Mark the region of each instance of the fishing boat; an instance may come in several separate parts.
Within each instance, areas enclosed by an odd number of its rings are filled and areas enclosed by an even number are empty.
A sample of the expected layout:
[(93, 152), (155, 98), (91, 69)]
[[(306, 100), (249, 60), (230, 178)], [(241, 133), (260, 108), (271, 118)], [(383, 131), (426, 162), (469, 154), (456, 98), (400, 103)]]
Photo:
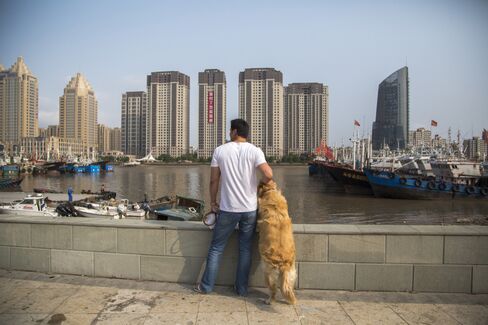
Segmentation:
[(27, 195), (24, 199), (19, 201), (15, 201), (9, 204), (5, 205), (0, 205), (0, 214), (12, 215), (31, 216), (50, 216), (54, 217), (58, 216), (54, 209), (48, 208), (44, 198), (42, 194), (35, 195)]
[(13, 178), (0, 178), (0, 190), (18, 189), (20, 187), (20, 183), (23, 181), (23, 177), (17, 177)]
[(204, 201), (180, 196), (176, 196), (173, 200), (153, 210), (153, 212), (157, 219), (164, 220), (191, 221), (198, 221), (202, 220), (204, 209)]
[[(459, 177), (455, 178), (439, 177), (418, 177), (398, 174), (393, 172), (372, 170), (373, 169), (365, 169), (365, 173), (372, 187), (375, 196), (379, 197), (399, 199), (421, 199), (425, 200), (438, 199), (464, 199), (469, 198), (488, 199), (488, 184), (487, 179), (483, 177), (473, 178), (471, 177), (467, 178)], [(433, 164), (433, 170), (436, 169)]]
[(347, 193), (352, 194), (369, 195), (373, 195), (372, 189), (366, 176), (362, 170), (355, 169), (345, 164), (331, 163), (322, 163), (323, 168), (327, 171), (334, 180), (342, 185)]

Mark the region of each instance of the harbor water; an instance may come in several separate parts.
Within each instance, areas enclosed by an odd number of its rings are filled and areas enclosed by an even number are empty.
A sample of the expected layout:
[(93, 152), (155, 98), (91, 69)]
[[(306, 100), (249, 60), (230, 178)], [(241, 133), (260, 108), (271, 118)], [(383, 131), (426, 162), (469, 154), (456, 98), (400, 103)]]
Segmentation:
[[(307, 166), (273, 166), (274, 178), (288, 200), (290, 215), (295, 223), (313, 224), (318, 223), (332, 223), (343, 224), (347, 223), (366, 224), (477, 224), (488, 225), (488, 199), (480, 200), (444, 200), (440, 201), (396, 200), (344, 194), (337, 185), (327, 181), (322, 177), (309, 177)], [(207, 209), (210, 201), (209, 192), (210, 167), (206, 165), (143, 165), (134, 167), (116, 167), (114, 172), (97, 174), (69, 174), (27, 175), (22, 183), (22, 189), (26, 192), (30, 192), (35, 188), (46, 188), (66, 192), (68, 187), (72, 186), (76, 194), (84, 190), (99, 191), (103, 183), (105, 190), (115, 191), (118, 198), (127, 198), (132, 201), (142, 201), (146, 192), (149, 200), (166, 195), (180, 195), (205, 200)]]

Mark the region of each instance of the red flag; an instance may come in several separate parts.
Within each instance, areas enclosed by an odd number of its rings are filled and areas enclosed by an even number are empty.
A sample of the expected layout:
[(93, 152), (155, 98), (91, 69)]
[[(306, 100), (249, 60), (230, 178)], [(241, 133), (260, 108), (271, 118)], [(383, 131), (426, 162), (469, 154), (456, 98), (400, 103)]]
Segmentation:
[(437, 127), (437, 123), (438, 125), (437, 121), (433, 120), (431, 120), (431, 126), (436, 127)]
[(356, 120), (354, 120), (354, 125), (356, 126), (360, 126), (360, 123)]

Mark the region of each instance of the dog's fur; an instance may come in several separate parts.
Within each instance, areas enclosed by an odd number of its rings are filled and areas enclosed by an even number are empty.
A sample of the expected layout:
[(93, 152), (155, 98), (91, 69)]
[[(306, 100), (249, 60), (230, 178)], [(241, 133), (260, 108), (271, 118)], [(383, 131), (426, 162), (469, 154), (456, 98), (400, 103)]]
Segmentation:
[(293, 235), (291, 219), (288, 214), (288, 206), (285, 198), (278, 189), (275, 181), (271, 181), (266, 184), (260, 183), (258, 190), (259, 213), (257, 222), (259, 234), (259, 251), (263, 261), (265, 262), (265, 282), (270, 291), (270, 296), (266, 303), (270, 304), (274, 301), (278, 285), (284, 297), (289, 304), (296, 304), (296, 299), (294, 291), (294, 286), (296, 279), (295, 256), (295, 245)]

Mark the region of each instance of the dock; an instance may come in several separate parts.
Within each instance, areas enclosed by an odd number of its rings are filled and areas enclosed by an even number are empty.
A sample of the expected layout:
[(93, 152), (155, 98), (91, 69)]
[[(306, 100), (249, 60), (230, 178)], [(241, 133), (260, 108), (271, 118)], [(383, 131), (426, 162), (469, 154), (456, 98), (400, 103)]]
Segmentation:
[[(21, 200), (25, 198), (29, 194), (34, 195), (37, 193), (25, 192), (0, 192), (0, 204), (4, 203), (8, 203), (12, 202), (16, 200)], [(68, 193), (41, 193), (45, 198), (48, 197), (52, 201), (68, 201)], [(73, 201), (82, 200), (88, 198), (95, 197), (95, 195), (91, 194), (73, 194)]]

